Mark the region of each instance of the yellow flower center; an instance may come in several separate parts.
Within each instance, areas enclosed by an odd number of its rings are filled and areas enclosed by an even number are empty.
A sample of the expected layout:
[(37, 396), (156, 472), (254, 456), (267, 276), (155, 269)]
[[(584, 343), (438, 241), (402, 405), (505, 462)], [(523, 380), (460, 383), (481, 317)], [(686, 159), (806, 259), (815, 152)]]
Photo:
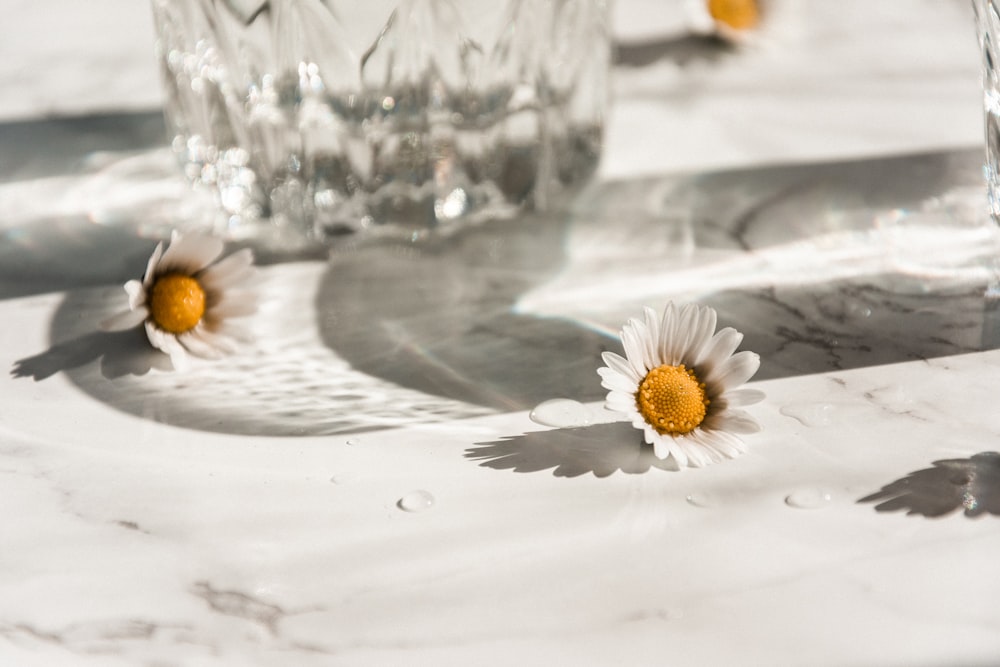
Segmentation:
[(183, 333), (195, 327), (204, 315), (206, 298), (205, 292), (200, 283), (193, 277), (177, 273), (171, 273), (159, 277), (153, 285), (150, 298), (150, 310), (154, 323), (169, 333), (178, 334)]
[(759, 20), (759, 15), (757, 5), (757, 0), (707, 0), (708, 10), (713, 19), (735, 30), (743, 30), (750, 29), (756, 26)]
[(701, 424), (706, 415), (706, 410), (710, 402), (705, 393), (705, 384), (699, 381), (693, 370), (687, 369), (683, 364), (678, 366), (662, 365), (650, 370), (640, 385), (636, 395), (637, 406), (640, 413), (649, 424), (661, 434), (686, 434)]

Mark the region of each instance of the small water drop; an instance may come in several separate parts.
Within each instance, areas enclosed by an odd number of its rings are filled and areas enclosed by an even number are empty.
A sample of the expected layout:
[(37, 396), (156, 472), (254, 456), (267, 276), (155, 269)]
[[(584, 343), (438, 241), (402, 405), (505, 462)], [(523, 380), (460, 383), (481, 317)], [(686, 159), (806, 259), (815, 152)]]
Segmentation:
[(346, 444), (350, 446), (354, 446), (359, 445), (361, 441), (359, 439), (355, 438), (351, 438), (347, 440), (346, 439)]
[(347, 483), (352, 481), (356, 478), (353, 474), (349, 473), (340, 473), (334, 475), (330, 478), (330, 482), (338, 485)]
[(828, 426), (832, 424), (835, 414), (835, 409), (833, 405), (828, 403), (794, 403), (780, 407), (779, 412), (784, 415), (795, 419), (805, 426), (816, 427)]
[(399, 499), (396, 504), (398, 508), (408, 512), (419, 512), (431, 508), (435, 502), (434, 496), (430, 493), (424, 490), (416, 490), (408, 493)]
[(692, 506), (706, 509), (719, 507), (722, 503), (722, 499), (713, 494), (703, 493), (693, 493), (685, 497), (686, 502)]
[(531, 420), (542, 425), (563, 428), (585, 426), (592, 422), (593, 414), (589, 408), (575, 400), (559, 398), (545, 401), (537, 405), (528, 415)]
[(790, 507), (801, 509), (820, 509), (832, 501), (832, 494), (822, 489), (810, 488), (803, 488), (794, 491), (785, 497), (784, 502)]

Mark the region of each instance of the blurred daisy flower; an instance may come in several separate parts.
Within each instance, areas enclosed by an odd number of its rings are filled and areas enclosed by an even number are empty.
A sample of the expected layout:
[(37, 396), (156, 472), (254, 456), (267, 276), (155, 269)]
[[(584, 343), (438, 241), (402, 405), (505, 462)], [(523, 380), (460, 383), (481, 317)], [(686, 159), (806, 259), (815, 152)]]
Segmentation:
[(175, 367), (183, 366), (188, 354), (204, 358), (217, 358), (236, 350), (239, 342), (250, 339), (248, 332), (232, 320), (252, 314), (257, 310), (256, 273), (251, 250), (245, 248), (218, 261), (225, 244), (218, 238), (195, 234), (183, 235), (175, 231), (165, 251), (162, 243), (158, 244), (149, 260), (142, 281), (129, 280), (124, 287), (129, 299), (129, 309), (118, 313), (101, 324), (105, 330), (121, 330), (143, 324), (150, 343), (156, 348), (170, 355)]
[(712, 308), (690, 304), (678, 307), (670, 303), (661, 317), (652, 309), (646, 307), (643, 319), (630, 319), (620, 333), (626, 357), (607, 351), (603, 355), (606, 366), (599, 369), (603, 387), (609, 390), (606, 401), (606, 408), (627, 415), (634, 426), (643, 431), (646, 442), (652, 445), (657, 458), (673, 457), (678, 466), (699, 467), (740, 455), (747, 448), (739, 435), (760, 431), (760, 425), (752, 416), (738, 408), (764, 400), (763, 391), (741, 387), (759, 368), (759, 355), (748, 351), (733, 354), (744, 337), (733, 328), (725, 328), (716, 333), (717, 313)]
[(746, 44), (760, 28), (763, 14), (767, 8), (765, 0), (687, 0), (686, 7), (689, 22), (693, 30), (698, 33), (715, 36), (732, 44)]

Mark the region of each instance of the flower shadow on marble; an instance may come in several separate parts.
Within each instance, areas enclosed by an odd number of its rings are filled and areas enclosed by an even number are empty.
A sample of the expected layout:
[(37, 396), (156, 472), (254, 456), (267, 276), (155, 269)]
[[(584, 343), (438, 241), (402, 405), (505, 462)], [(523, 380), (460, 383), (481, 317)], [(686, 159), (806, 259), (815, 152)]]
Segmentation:
[(43, 380), (61, 371), (65, 371), (82, 366), (96, 360), (100, 360), (101, 375), (110, 380), (128, 375), (144, 375), (153, 369), (168, 371), (173, 368), (169, 357), (151, 348), (140, 328), (117, 332), (96, 332), (80, 336), (54, 345), (42, 353), (16, 361), (11, 371), (11, 375), (18, 378), (31, 377), (38, 381)]
[(642, 445), (641, 436), (626, 422), (612, 423), (525, 433), (495, 441), (479, 443), (465, 451), (465, 458), (480, 461), (479, 466), (522, 473), (539, 472), (551, 469), (555, 477), (576, 477), (591, 473), (600, 478), (607, 477), (618, 471), (630, 474), (643, 474), (654, 468), (676, 472), (679, 468), (672, 459), (662, 460), (655, 457), (652, 448)]
[(931, 468), (921, 469), (882, 487), (879, 491), (859, 499), (859, 503), (878, 502), (874, 509), (879, 512), (892, 512), (905, 510), (908, 515), (919, 515), (932, 518), (942, 517), (962, 508), (966, 517), (976, 517), (986, 514), (1000, 515), (1000, 452), (981, 452), (967, 459), (954, 459), (934, 461)]

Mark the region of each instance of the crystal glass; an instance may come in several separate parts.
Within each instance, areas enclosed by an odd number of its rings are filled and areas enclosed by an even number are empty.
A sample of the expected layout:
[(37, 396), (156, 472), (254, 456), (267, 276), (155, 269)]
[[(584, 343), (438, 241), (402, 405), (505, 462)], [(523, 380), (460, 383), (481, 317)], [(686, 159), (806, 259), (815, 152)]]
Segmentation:
[(166, 94), (165, 109), (174, 147), (190, 180), (213, 191), (222, 210), (218, 230), (240, 238), (275, 229), (322, 239), (358, 231), (419, 236), (485, 219), (559, 207), (592, 176), (601, 153), (609, 61), (608, 6), (603, 0), (153, 0), (158, 52)]
[(986, 160), (984, 171), (987, 184), (990, 212), (994, 220), (1000, 221), (1000, 60), (1000, 16), (995, 0), (973, 0), (977, 31), (983, 61), (983, 95), (986, 148)]

